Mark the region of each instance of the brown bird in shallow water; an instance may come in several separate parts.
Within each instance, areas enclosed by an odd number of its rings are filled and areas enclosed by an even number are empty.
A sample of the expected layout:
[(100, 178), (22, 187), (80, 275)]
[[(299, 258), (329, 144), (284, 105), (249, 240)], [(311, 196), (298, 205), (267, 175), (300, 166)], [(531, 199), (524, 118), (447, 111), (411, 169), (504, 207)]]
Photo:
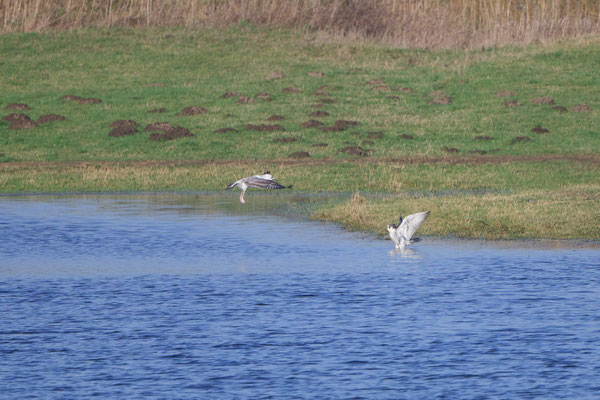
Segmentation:
[(261, 175), (256, 175), (248, 177), (243, 178), (235, 182), (228, 185), (226, 191), (236, 187), (242, 190), (240, 197), (240, 202), (245, 204), (244, 195), (248, 188), (271, 189), (283, 189), (292, 187), (290, 186), (284, 186), (275, 181), (272, 175), (268, 171)]

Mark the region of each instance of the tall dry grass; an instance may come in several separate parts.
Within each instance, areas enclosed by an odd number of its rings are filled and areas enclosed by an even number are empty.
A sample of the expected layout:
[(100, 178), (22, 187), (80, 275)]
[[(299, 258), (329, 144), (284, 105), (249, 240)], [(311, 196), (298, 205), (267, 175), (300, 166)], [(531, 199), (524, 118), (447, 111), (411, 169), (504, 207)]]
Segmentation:
[(194, 27), (206, 25), (225, 26), (244, 20), (256, 24), (304, 29), (320, 29), (336, 34), (350, 35), (384, 41), (388, 44), (403, 47), (448, 48), (466, 48), (526, 43), (537, 40), (542, 41), (600, 32), (600, 0), (333, 0), (0, 0), (0, 32), (61, 30), (88, 27), (131, 26), (179, 26)]

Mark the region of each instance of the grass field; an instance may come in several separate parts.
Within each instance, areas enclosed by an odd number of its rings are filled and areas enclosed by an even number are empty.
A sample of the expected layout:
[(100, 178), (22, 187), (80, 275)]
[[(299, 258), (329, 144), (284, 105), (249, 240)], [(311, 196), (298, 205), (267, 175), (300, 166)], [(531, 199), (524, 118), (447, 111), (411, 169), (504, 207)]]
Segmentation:
[[(47, 33), (7, 34), (0, 36), (0, 154), (0, 192), (32, 192), (220, 189), (239, 177), (270, 170), (281, 182), (301, 191), (361, 192), (343, 203), (327, 204), (314, 213), (316, 218), (341, 222), (352, 228), (385, 232), (385, 225), (403, 214), (432, 209), (431, 219), (419, 230), (424, 234), (493, 238), (535, 237), (593, 239), (600, 238), (600, 74), (600, 38), (593, 36), (545, 45), (496, 49), (437, 51), (392, 49), (366, 41), (324, 39), (319, 33), (300, 33), (241, 24), (230, 29), (124, 28)], [(146, 125), (162, 121), (187, 129), (192, 135), (170, 140), (152, 140)], [(19, 112), (35, 120), (53, 113), (67, 118), (13, 130), (23, 121), (4, 120)], [(118, 130), (131, 133), (116, 137), (108, 136), (117, 120), (133, 120), (140, 126)], [(186, 107), (197, 107), (195, 115), (180, 115)], [(314, 127), (302, 126), (312, 119)]]

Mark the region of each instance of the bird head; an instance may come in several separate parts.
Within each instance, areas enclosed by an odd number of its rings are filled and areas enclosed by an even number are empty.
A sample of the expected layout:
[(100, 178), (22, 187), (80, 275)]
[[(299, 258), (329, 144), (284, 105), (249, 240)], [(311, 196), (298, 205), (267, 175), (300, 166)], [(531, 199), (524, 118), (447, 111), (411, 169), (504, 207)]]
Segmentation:
[(391, 230), (396, 230), (397, 228), (397, 226), (393, 224), (389, 224), (387, 227), (388, 232), (393, 231)]

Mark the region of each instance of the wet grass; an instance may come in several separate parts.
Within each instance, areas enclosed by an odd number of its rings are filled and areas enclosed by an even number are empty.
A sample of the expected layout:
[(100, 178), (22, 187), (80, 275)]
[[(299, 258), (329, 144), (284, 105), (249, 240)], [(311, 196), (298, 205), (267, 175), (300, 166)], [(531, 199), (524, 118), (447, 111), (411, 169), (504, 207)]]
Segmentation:
[[(269, 170), (284, 184), (293, 184), (296, 191), (382, 192), (396, 197), (366, 198), (357, 214), (351, 201), (319, 211), (318, 218), (343, 222), (350, 227), (380, 231), (398, 215), (432, 207), (432, 219), (422, 227), (424, 233), (495, 238), (515, 237), (600, 238), (599, 196), (600, 110), (599, 90), (600, 39), (592, 37), (544, 46), (471, 51), (431, 51), (391, 49), (363, 41), (324, 41), (319, 35), (261, 29), (242, 24), (228, 30), (134, 29), (83, 30), (70, 33), (10, 34), (0, 36), (0, 75), (0, 114), (25, 113), (33, 119), (51, 113), (65, 116), (68, 121), (53, 121), (30, 129), (12, 130), (8, 121), (0, 121), (0, 192), (25, 192), (175, 190), (219, 189), (240, 177)], [(151, 141), (144, 127), (159, 120), (189, 129), (195, 135), (170, 141)], [(124, 119), (139, 122), (138, 133), (121, 137), (109, 137), (111, 122)], [(338, 119), (359, 122), (337, 132), (300, 126), (312, 118), (331, 128)], [(99, 104), (80, 104), (60, 99), (67, 94), (101, 99)], [(247, 130), (247, 125), (280, 124), (285, 130), (267, 131)], [(202, 106), (208, 112), (192, 116), (180, 116), (183, 107)], [(32, 110), (5, 110), (9, 103), (26, 103)], [(553, 104), (536, 104), (535, 99), (551, 97)], [(283, 78), (266, 79), (274, 70), (283, 72)], [(316, 110), (327, 111), (328, 117), (310, 117)], [(346, 148), (358, 148), (364, 156), (348, 154)], [(294, 159), (292, 153), (308, 152), (308, 158)], [(282, 115), (282, 121), (267, 121), (271, 115)], [(577, 210), (577, 223), (569, 223), (573, 210)], [(531, 132), (538, 125), (548, 133)], [(226, 92), (236, 92), (238, 96), (222, 97)], [(265, 91), (271, 100), (255, 95)], [(226, 127), (236, 131), (214, 133)], [(299, 94), (283, 90), (297, 87)], [(163, 113), (149, 112), (164, 107)]]

